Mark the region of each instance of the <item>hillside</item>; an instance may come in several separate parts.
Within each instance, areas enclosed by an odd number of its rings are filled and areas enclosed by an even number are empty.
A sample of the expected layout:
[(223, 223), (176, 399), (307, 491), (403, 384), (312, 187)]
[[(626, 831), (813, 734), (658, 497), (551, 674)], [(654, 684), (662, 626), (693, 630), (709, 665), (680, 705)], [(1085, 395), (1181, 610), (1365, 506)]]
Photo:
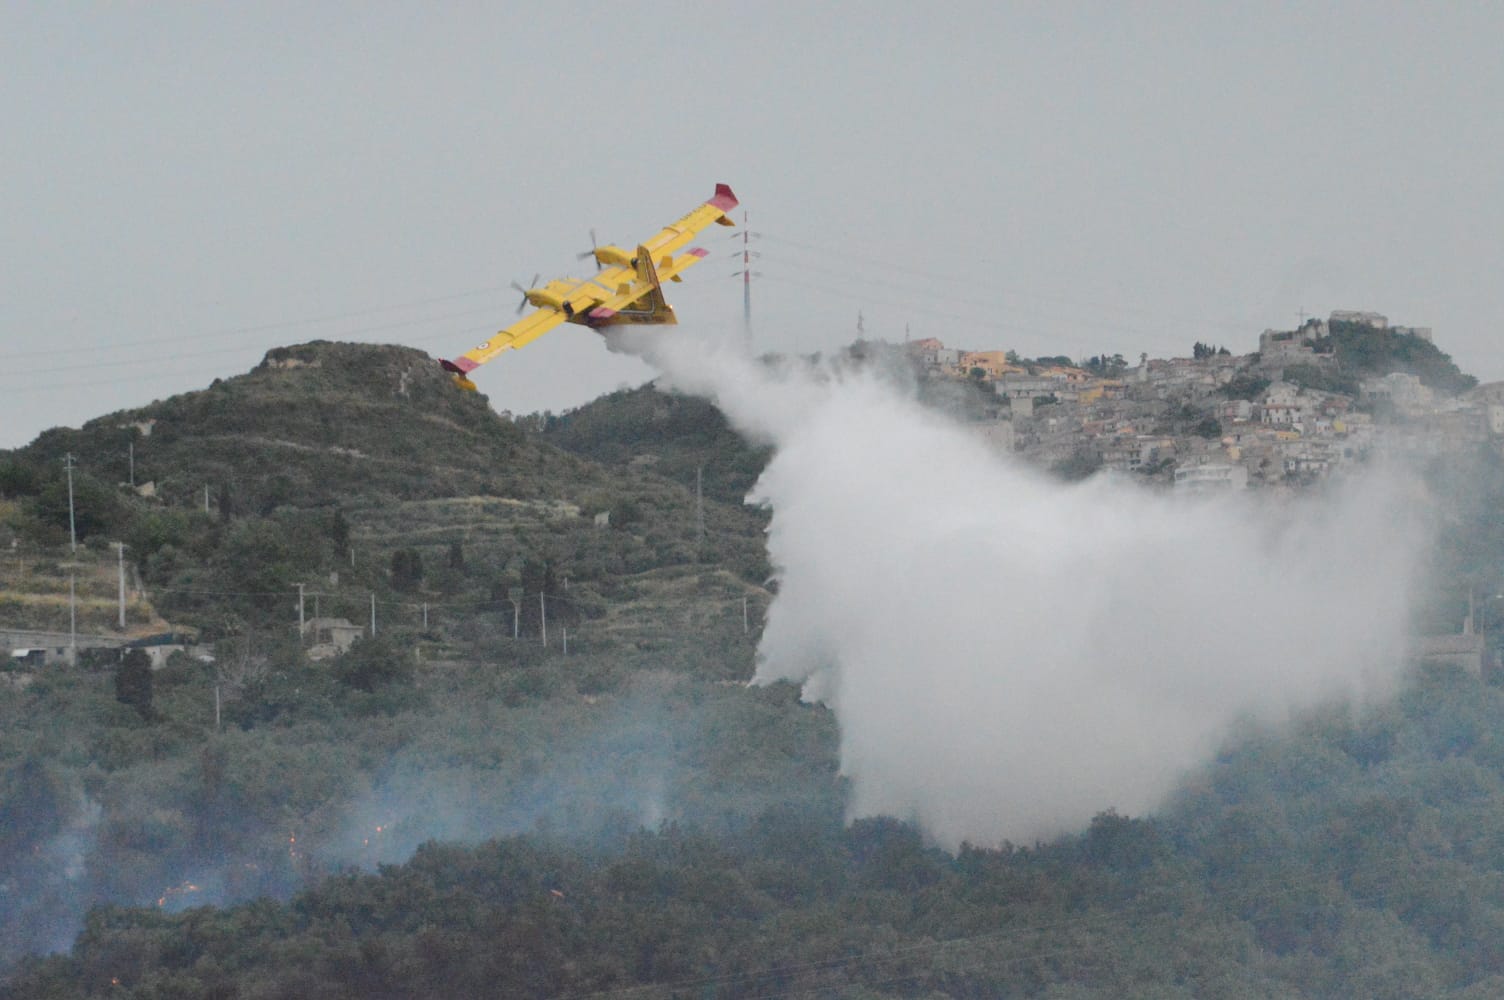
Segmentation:
[[(887, 818), (842, 825), (835, 791), (785, 802), (733, 827), (681, 821), (641, 832), (633, 814), (607, 815), (591, 837), (549, 827), (500, 837), (475, 847), (426, 842), (406, 863), (330, 877), (281, 903), (266, 899), (225, 908), (182, 908), (211, 887), (174, 885), (161, 906), (94, 910), (71, 954), (26, 961), (0, 996), (471, 997), (618, 995), (761, 997), (823, 994), (880, 998), (954, 996), (1194, 998), (1494, 997), (1504, 985), (1504, 957), (1497, 945), (1504, 907), (1497, 879), (1504, 800), (1504, 749), (1496, 733), (1504, 695), (1470, 677), (1446, 672), (1418, 677), (1394, 704), (1370, 710), (1312, 712), (1285, 733), (1247, 732), (1233, 739), (1158, 818), (1131, 818), (1104, 811), (1083, 832), (1045, 844), (963, 849), (954, 856), (926, 847), (915, 829)], [(736, 722), (764, 731), (789, 708), (773, 693)], [(589, 750), (641, 758), (641, 744), (619, 741)], [(595, 807), (608, 814), (620, 800), (608, 794)], [(709, 743), (694, 752), (716, 760)]]
[[(638, 991), (671, 996), (1389, 997), (1497, 995), (1504, 977), (1498, 880), (1504, 761), (1494, 722), (1504, 710), (1497, 681), (1450, 670), (1416, 672), (1392, 701), (1309, 711), (1281, 730), (1241, 730), (1153, 817), (1102, 812), (1087, 828), (1045, 843), (936, 849), (900, 817), (849, 823), (836, 719), (786, 684), (748, 688), (768, 593), (765, 512), (740, 503), (768, 456), (740, 441), (710, 405), (646, 388), (614, 393), (552, 421), (502, 419), (411, 349), (317, 343), (274, 351), (253, 372), (0, 453), (0, 552), (1, 624), (58, 627), (72, 575), (83, 630), (116, 631), (116, 539), (127, 543), (128, 633), (197, 629), (212, 662), (177, 654), (140, 689), (123, 685), (112, 654), (69, 666), (0, 668), (0, 996), (543, 996)], [(1491, 582), (1504, 473), (1496, 459), (1485, 472), (1431, 469), (1431, 487), (1459, 498), (1437, 561), (1470, 587)], [(343, 653), (315, 661), (297, 633), (299, 583), (307, 613), (380, 626)], [(922, 384), (930, 404), (974, 415), (980, 387)], [(79, 553), (70, 553), (64, 455), (72, 453)]]
[(676, 482), (694, 482), (698, 473), (704, 494), (729, 503), (741, 503), (769, 458), (767, 449), (750, 446), (730, 428), (722, 414), (708, 401), (694, 397), (666, 394), (651, 386), (616, 391), (567, 413), (551, 418), (543, 428), (544, 441), (617, 470), (647, 468)]
[[(773, 801), (827, 794), (834, 775), (829, 715), (743, 690), (768, 593), (763, 512), (713, 494), (696, 501), (694, 467), (654, 462), (650, 445), (612, 466), (557, 447), (535, 429), (497, 416), (481, 397), (458, 392), (430, 357), (405, 348), (314, 343), (273, 351), (258, 368), (200, 390), (47, 434), (0, 459), (0, 540), (13, 558), (0, 560), (0, 627), (68, 632), (127, 637), (172, 631), (200, 635), (202, 661), (180, 656), (153, 675), (144, 706), (117, 699), (115, 651), (81, 655), (79, 667), (0, 668), (0, 814), (5, 818), (0, 880), (0, 964), (28, 950), (65, 945), (91, 902), (147, 903), (204, 882), (204, 898), (229, 901), (264, 892), (284, 894), (343, 864), (402, 859), (430, 836), (475, 838), (545, 822), (587, 829), (614, 818), (650, 784), (664, 816), (723, 824)], [(306, 617), (343, 616), (367, 634), (347, 654), (315, 662), (297, 636), (299, 583)], [(384, 832), (376, 848), (352, 844), (354, 816), (373, 809)], [(127, 627), (118, 629), (116, 540), (126, 543)], [(766, 752), (726, 757), (755, 717)], [(66, 455), (72, 454), (77, 553), (70, 551)], [(629, 773), (593, 772), (604, 747)], [(525, 790), (552, 775), (548, 801)]]
[[(299, 582), (320, 595), (321, 609), (362, 621), (372, 596), (412, 625), (421, 604), (456, 609), (498, 604), (540, 587), (522, 579), (528, 564), (547, 565), (560, 593), (589, 616), (621, 611), (622, 595), (653, 591), (652, 578), (628, 585), (639, 574), (709, 561), (753, 585), (768, 575), (761, 553), (762, 515), (735, 500), (705, 499), (702, 532), (694, 494), (694, 470), (641, 462), (612, 468), (556, 447), (492, 411), (483, 398), (457, 391), (430, 358), (410, 349), (315, 343), (273, 351), (253, 372), (142, 408), (97, 419), (78, 430), (52, 430), (27, 447), (0, 458), (0, 494), (10, 499), (3, 524), (33, 565), (56, 558), (66, 540), (67, 508), (63, 456), (74, 455), (77, 526), (81, 543), (96, 555), (121, 540), (140, 575), (142, 607), (215, 638), (297, 621), (286, 610)], [(0, 591), (1, 602), (57, 585), (31, 574)], [(415, 555), (421, 578), (393, 580), (392, 559), (400, 549)], [(42, 623), (19, 608), (17, 625)], [(144, 495), (122, 488), (133, 479)]]

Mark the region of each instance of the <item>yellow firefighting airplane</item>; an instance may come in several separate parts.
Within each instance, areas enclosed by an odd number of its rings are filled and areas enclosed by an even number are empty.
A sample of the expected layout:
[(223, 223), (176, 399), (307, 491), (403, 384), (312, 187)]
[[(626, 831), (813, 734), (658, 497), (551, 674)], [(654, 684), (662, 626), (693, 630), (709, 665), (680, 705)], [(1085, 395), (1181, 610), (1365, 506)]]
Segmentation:
[(682, 281), (681, 273), (707, 255), (706, 250), (694, 247), (679, 253), (701, 230), (712, 224), (734, 225), (728, 214), (739, 202), (727, 184), (717, 184), (714, 196), (630, 252), (614, 245), (600, 246), (580, 256), (593, 256), (601, 270), (592, 279), (552, 279), (542, 286), (522, 290), (525, 301), (539, 310), (501, 331), (456, 359), (439, 361), (460, 388), (473, 391), (477, 388), (466, 375), (504, 351), (520, 348), (566, 321), (596, 329), (621, 324), (676, 324), (673, 308), (664, 300), (661, 280)]

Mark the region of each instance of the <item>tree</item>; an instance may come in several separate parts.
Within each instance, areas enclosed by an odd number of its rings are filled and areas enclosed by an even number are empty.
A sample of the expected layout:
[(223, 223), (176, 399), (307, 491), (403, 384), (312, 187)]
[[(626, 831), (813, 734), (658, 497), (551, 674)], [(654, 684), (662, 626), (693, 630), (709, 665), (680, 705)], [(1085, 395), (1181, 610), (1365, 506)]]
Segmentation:
[(1083, 362), (1082, 367), (1091, 372), (1101, 377), (1115, 377), (1127, 369), (1128, 365), (1122, 355), (1118, 353), (1110, 356), (1102, 355), (1092, 357)]
[(1219, 390), (1226, 398), (1236, 400), (1254, 400), (1271, 384), (1269, 379), (1241, 371)]
[(348, 550), (350, 541), (350, 526), (340, 508), (336, 507), (329, 519), (328, 534), (336, 553), (341, 556)]
[(1056, 463), (1052, 468), (1053, 473), (1067, 481), (1079, 481), (1087, 478), (1103, 467), (1103, 461), (1101, 455), (1087, 448), (1079, 448), (1068, 458)]
[(0, 498), (33, 495), (39, 491), (40, 478), (35, 467), (13, 456), (0, 459)]
[(421, 556), (416, 549), (408, 547), (396, 550), (392, 555), (391, 566), (391, 581), (394, 589), (404, 592), (416, 591), (422, 582), (424, 574)]
[(153, 687), (150, 657), (143, 649), (133, 648), (125, 654), (115, 672), (116, 699), (120, 702), (134, 707), (145, 720), (153, 717)]
[[(76, 533), (80, 541), (91, 535), (106, 533), (125, 520), (129, 512), (116, 491), (76, 466), (73, 475), (73, 516)], [(69, 527), (70, 506), (68, 486), (65, 475), (55, 475), (41, 490), (32, 502), (33, 512), (39, 520), (65, 530)]]
[(574, 625), (580, 620), (576, 606), (562, 594), (554, 560), (546, 557), (539, 558), (529, 557), (524, 563), (521, 572), (521, 591), (519, 597), (521, 635), (539, 635), (543, 627), (546, 601), (546, 624)]
[(1375, 328), (1363, 323), (1334, 321), (1330, 323), (1329, 335), (1315, 345), (1317, 351), (1333, 351), (1343, 373), (1360, 377), (1380, 375), (1399, 370), (1417, 375), (1425, 385), (1454, 395), (1472, 388), (1477, 384), (1474, 377), (1463, 374), (1446, 354), (1429, 341), (1397, 330)]
[(335, 660), (333, 673), (342, 684), (369, 693), (385, 685), (410, 685), (413, 678), (413, 668), (402, 641), (390, 631), (374, 637), (357, 639), (350, 649)]

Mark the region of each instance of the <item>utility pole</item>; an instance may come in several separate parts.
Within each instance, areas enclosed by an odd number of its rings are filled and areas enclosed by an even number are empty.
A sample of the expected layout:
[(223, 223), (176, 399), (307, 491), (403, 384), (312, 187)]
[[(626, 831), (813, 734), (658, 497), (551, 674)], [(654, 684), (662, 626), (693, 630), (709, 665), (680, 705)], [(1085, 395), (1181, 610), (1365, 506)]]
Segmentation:
[(77, 666), (77, 638), (76, 615), (76, 594), (74, 574), (70, 568), (69, 583), (70, 637), (70, 664)]
[(428, 613), (429, 607), (427, 602), (424, 602), (422, 606), (422, 612), (423, 630), (428, 632), (429, 624), (429, 618)]
[(749, 622), (748, 599), (744, 594), (742, 601), (742, 611), (744, 635), (750, 633)]
[(74, 502), (73, 471), (75, 459), (69, 452), (65, 457), (65, 467), (67, 474), (69, 509), (70, 547), (72, 552), (76, 554), (76, 535)]
[(203, 488), (203, 503), (204, 511), (206, 515), (210, 513), (209, 488), (206, 483)]
[(123, 558), (124, 543), (119, 542), (115, 543), (117, 550), (118, 572), (118, 626), (123, 631), (126, 626), (126, 605), (125, 576)]
[(751, 317), (750, 284), (751, 277), (749, 244), (750, 234), (748, 227), (748, 213), (744, 209), (743, 232), (743, 270), (742, 275), (744, 279), (744, 339), (749, 346), (751, 339)]
[(305, 630), (305, 584), (301, 582), (296, 584), (298, 591), (298, 621), (300, 642)]
[(705, 533), (705, 524), (702, 483), (703, 463), (697, 465), (696, 474), (696, 541), (697, 547), (703, 545)]
[(508, 598), (508, 602), (512, 604), (514, 613), (514, 618), (513, 637), (514, 642), (518, 640), (520, 635), (520, 606), (519, 602)]
[(546, 594), (540, 590), (539, 596), (540, 600), (540, 629), (542, 644), (546, 649), (547, 643), (546, 606)]
[(568, 656), (568, 639), (567, 626), (561, 627), (562, 635), (562, 641), (563, 655)]
[(376, 606), (376, 595), (372, 592), (370, 598), (370, 629), (372, 638), (376, 637), (377, 631)]
[(750, 353), (752, 337), (750, 282), (754, 276), (760, 276), (760, 272), (754, 272), (751, 267), (751, 260), (762, 255), (750, 250), (750, 240), (761, 235), (750, 231), (747, 227), (748, 223), (748, 214), (744, 209), (742, 238), (743, 246), (741, 253), (743, 267), (741, 271), (733, 272), (733, 276), (743, 276), (744, 304), (744, 322), (743, 333), (744, 343)]

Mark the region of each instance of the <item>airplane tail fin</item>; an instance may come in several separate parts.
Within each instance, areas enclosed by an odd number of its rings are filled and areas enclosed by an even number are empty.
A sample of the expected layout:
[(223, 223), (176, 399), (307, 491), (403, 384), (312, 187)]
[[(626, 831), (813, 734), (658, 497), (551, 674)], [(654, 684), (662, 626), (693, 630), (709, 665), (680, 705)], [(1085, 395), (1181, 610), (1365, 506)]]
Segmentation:
[(668, 323), (675, 323), (672, 307), (666, 302), (657, 269), (651, 253), (645, 245), (639, 245), (636, 252), (636, 271), (638, 279), (650, 286), (650, 291), (638, 301), (652, 318), (649, 322)]
[(644, 245), (638, 245), (634, 261), (636, 268), (636, 273), (639, 280), (650, 285), (654, 289), (661, 293), (661, 284), (650, 250)]

